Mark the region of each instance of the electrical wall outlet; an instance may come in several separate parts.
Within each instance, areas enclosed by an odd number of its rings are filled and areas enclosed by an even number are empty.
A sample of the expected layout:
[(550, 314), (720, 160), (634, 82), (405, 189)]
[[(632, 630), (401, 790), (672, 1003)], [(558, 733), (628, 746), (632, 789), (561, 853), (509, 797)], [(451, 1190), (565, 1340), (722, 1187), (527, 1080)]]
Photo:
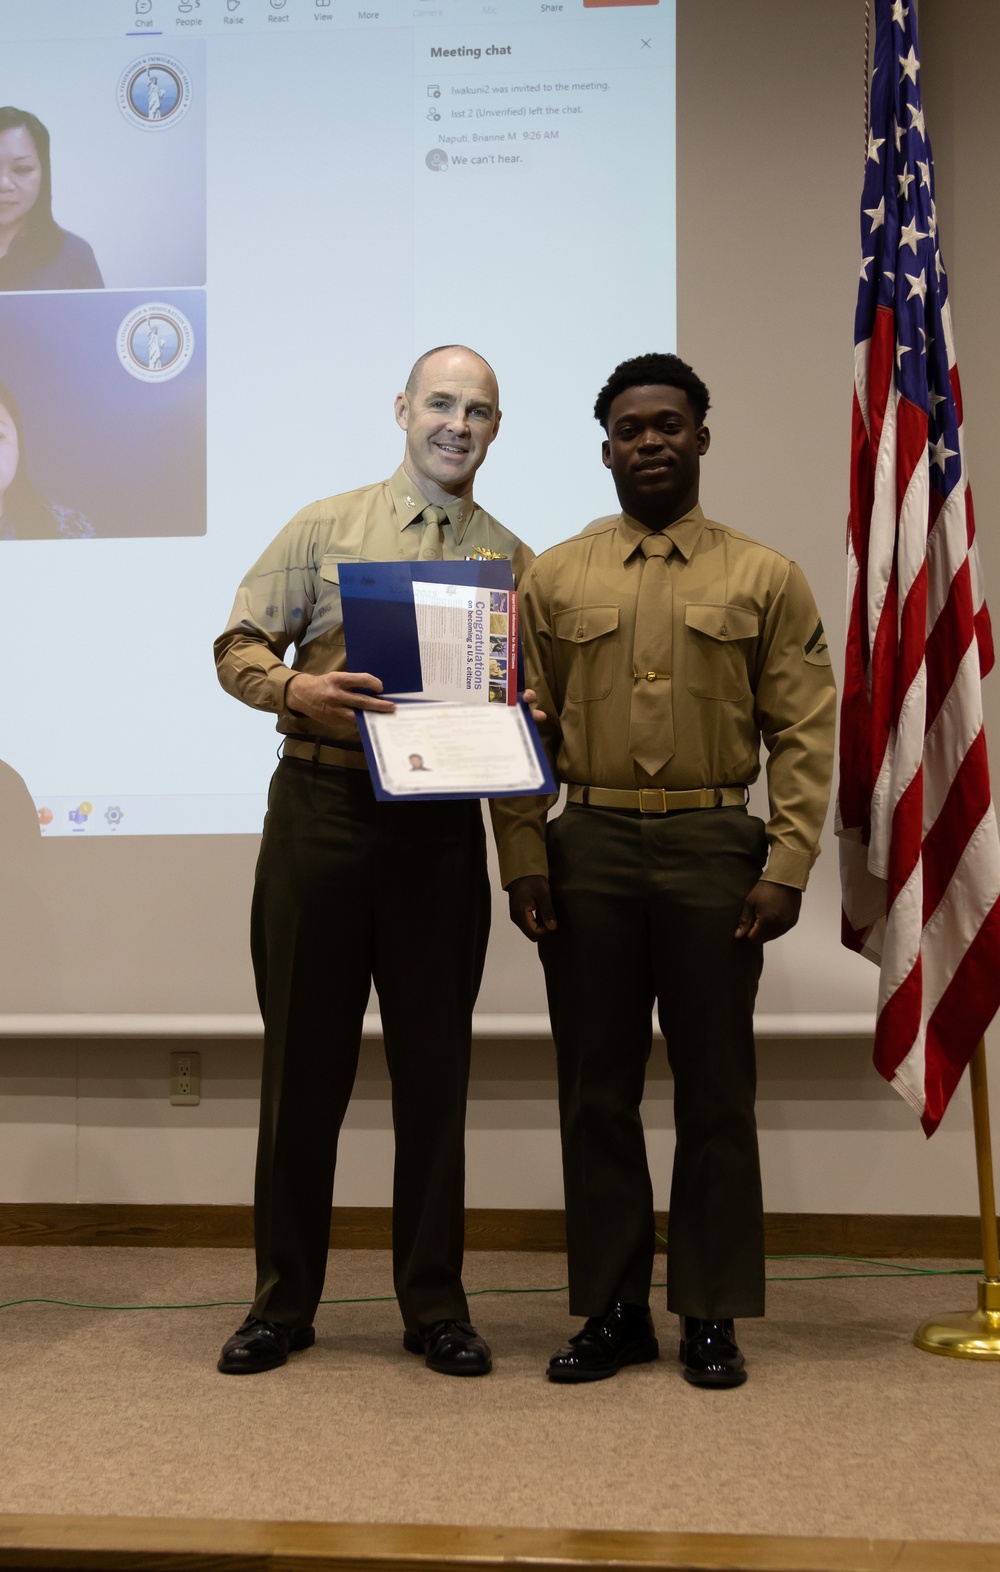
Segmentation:
[(201, 1079), (200, 1052), (179, 1051), (170, 1053), (170, 1103), (175, 1106), (195, 1106), (201, 1102)]

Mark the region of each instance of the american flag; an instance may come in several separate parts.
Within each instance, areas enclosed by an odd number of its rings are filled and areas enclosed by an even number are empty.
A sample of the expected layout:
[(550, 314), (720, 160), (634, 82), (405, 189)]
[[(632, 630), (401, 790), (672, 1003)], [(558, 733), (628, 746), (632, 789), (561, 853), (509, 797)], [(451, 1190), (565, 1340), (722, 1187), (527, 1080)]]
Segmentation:
[(936, 210), (934, 171), (922, 106), (915, 6), (900, 0), (875, 0), (876, 45), (871, 88), (871, 120), (861, 210), (862, 262), (856, 317), (849, 562), (849, 604), (837, 826), (841, 851), (843, 942), (881, 965), (874, 1064), (919, 1114), (928, 1136), (936, 1129), (956, 1084), (1000, 1002), (1000, 854), (982, 719), (981, 679), (993, 664), (992, 636), (982, 586), (963, 443), (962, 404)]

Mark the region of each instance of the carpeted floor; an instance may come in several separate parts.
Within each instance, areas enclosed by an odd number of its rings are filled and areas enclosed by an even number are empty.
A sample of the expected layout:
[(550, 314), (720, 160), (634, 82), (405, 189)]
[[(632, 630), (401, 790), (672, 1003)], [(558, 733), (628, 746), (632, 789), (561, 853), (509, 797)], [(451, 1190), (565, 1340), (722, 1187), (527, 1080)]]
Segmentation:
[[(684, 1384), (676, 1358), (676, 1319), (660, 1311), (661, 1362), (585, 1387), (554, 1387), (541, 1377), (547, 1357), (571, 1328), (564, 1293), (487, 1293), (473, 1300), (475, 1320), (495, 1351), (495, 1373), (482, 1381), (437, 1377), (403, 1349), (394, 1301), (320, 1307), (317, 1346), (278, 1371), (251, 1378), (223, 1378), (213, 1368), (220, 1344), (243, 1315), (253, 1275), (249, 1251), (24, 1247), (0, 1249), (0, 1301), (49, 1296), (105, 1304), (159, 1305), (237, 1299), (236, 1308), (108, 1311), (25, 1303), (0, 1310), (0, 1512), (217, 1517), (973, 1540), (1000, 1540), (996, 1461), (1000, 1448), (1000, 1366), (922, 1355), (910, 1342), (916, 1324), (931, 1314), (975, 1305), (975, 1277), (773, 1283), (767, 1320), (739, 1326), (751, 1378), (743, 1388), (718, 1394), (697, 1391)], [(465, 1280), (470, 1289), (561, 1287), (566, 1267), (558, 1255), (470, 1255)], [(330, 1259), (327, 1294), (348, 1298), (391, 1294), (388, 1256), (382, 1252), (336, 1252)], [(836, 1262), (771, 1263), (773, 1273), (851, 1272)]]

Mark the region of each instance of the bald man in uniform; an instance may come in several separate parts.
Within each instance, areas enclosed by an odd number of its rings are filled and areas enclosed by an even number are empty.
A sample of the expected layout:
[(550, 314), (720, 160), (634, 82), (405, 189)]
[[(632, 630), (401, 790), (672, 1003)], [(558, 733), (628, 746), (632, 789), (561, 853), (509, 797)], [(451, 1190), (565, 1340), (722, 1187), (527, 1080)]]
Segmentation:
[[(221, 1350), (222, 1373), (247, 1374), (272, 1369), (315, 1341), (313, 1318), (325, 1277), (337, 1141), (355, 1078), (365, 1011), (373, 981), (378, 994), (392, 1096), (396, 1148), (393, 1205), (393, 1279), (404, 1322), (404, 1346), (441, 1374), (482, 1376), (491, 1370), (491, 1352), (472, 1326), (461, 1278), (464, 1238), (464, 1130), (473, 1008), (483, 969), (490, 910), (482, 818), (479, 801), (376, 802), (353, 712), (391, 710), (375, 675), (347, 671), (338, 579), (341, 562), (464, 558), (481, 549), (509, 559), (518, 578), (533, 554), (472, 499), (473, 480), (500, 428), (497, 382), (488, 363), (467, 347), (451, 345), (421, 355), (393, 407), (406, 439), (402, 466), (386, 481), (311, 504), (293, 518), (242, 581), (228, 627), (214, 645), (220, 682), (241, 701), (276, 715), (283, 753), (271, 785), (253, 899), (251, 945), (265, 1038), (255, 1196), (256, 1294), (249, 1316)], [(282, 657), (295, 644), (291, 670)]]
[[(835, 700), (830, 658), (815, 604), (800, 568), (781, 554), (705, 517), (699, 505), (700, 462), (709, 449), (708, 389), (675, 355), (645, 355), (619, 365), (598, 398), (594, 413), (607, 433), (601, 454), (615, 484), (622, 511), (542, 554), (526, 574), (520, 597), (526, 672), (547, 715), (548, 743), (569, 803), (546, 831), (544, 799), (509, 802), (495, 816), (501, 867), (514, 921), (541, 949), (557, 1053), (572, 1313), (588, 1319), (548, 1365), (555, 1382), (599, 1380), (659, 1355), (648, 1303), (654, 1248), (653, 1204), (640, 1112), (655, 998), (673, 1072), (676, 1142), (669, 1218), (667, 1307), (681, 1316), (680, 1356), (685, 1378), (696, 1386), (728, 1388), (746, 1379), (733, 1321), (764, 1312), (763, 1210), (754, 1108), (756, 1070), (752, 1016), (764, 944), (795, 925), (830, 794)], [(768, 824), (746, 813), (747, 789), (759, 774), (761, 741), (767, 750)]]

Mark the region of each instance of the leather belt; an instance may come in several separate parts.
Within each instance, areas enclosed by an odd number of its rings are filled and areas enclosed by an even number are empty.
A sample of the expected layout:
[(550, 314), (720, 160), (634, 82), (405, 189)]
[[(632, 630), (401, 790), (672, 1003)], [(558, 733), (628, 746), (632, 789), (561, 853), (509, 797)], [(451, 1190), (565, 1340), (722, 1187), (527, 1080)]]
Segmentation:
[(682, 810), (740, 806), (746, 806), (749, 790), (744, 786), (706, 787), (687, 790), (665, 790), (661, 788), (644, 788), (636, 790), (623, 790), (571, 784), (568, 788), (568, 801), (573, 804), (660, 814)]
[(289, 737), (284, 738), (281, 751), (283, 756), (303, 760), (313, 763), (350, 769), (367, 771), (367, 764), (363, 750), (353, 750), (349, 746), (324, 743), (317, 739)]

